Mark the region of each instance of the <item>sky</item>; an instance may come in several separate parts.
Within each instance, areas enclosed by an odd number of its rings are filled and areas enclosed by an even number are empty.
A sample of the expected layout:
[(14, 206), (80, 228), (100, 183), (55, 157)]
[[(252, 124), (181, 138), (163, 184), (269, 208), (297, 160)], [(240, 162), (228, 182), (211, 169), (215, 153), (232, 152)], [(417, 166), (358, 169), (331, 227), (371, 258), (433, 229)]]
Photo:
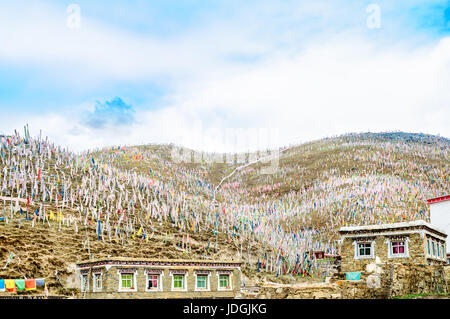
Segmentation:
[(347, 133), (397, 131), (436, 134), (450, 139), (450, 1), (317, 0), (313, 1), (229, 0), (99, 1), (0, 1), (0, 134), (11, 134), (16, 130), (23, 134), (23, 126), (28, 123), (31, 135), (47, 136), (56, 143), (77, 152), (109, 146), (155, 143), (173, 143), (199, 150), (219, 152), (238, 152), (290, 145)]

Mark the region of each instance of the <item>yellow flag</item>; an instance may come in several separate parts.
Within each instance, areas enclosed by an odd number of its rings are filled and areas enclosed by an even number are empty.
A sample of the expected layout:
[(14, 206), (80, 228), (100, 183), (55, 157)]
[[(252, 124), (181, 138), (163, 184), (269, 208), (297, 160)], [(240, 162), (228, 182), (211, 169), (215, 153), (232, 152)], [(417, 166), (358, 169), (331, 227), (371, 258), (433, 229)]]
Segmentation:
[(142, 227), (140, 227), (140, 229), (138, 231), (137, 235), (140, 236), (142, 229)]
[(148, 236), (147, 234), (145, 239), (148, 244)]
[(132, 239), (135, 240), (135, 232), (133, 232)]
[(50, 211), (50, 219), (53, 220), (54, 219), (54, 215), (53, 211)]

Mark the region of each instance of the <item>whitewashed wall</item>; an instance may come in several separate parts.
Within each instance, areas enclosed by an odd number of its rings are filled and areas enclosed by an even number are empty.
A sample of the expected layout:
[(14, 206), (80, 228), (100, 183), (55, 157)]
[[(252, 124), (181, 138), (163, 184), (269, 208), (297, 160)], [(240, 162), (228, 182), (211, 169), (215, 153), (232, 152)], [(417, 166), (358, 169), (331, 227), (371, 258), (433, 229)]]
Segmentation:
[[(450, 201), (448, 200), (446, 201), (438, 202), (430, 204), (431, 224), (442, 230), (446, 232), (449, 237), (450, 235)], [(450, 251), (450, 241), (448, 236), (447, 239), (446, 245), (448, 254)]]

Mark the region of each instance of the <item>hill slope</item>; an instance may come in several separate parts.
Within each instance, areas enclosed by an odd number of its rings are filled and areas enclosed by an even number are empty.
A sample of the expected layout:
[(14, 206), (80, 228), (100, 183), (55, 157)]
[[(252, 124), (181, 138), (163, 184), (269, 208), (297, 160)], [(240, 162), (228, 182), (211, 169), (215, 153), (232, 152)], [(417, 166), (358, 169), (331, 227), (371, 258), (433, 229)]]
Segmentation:
[[(241, 163), (216, 163), (205, 160), (180, 162), (173, 159), (173, 146), (159, 145), (109, 148), (77, 156), (46, 141), (17, 135), (1, 138), (2, 158), (0, 176), (3, 207), (0, 223), (0, 259), (5, 261), (12, 250), (18, 257), (4, 270), (0, 270), (0, 277), (47, 277), (51, 288), (67, 294), (71, 291), (63, 288), (64, 281), (71, 273), (70, 264), (93, 256), (97, 257), (116, 256), (178, 258), (240, 258), (250, 265), (244, 272), (251, 277), (259, 266), (277, 276), (286, 273), (319, 276), (321, 266), (307, 253), (314, 249), (323, 249), (330, 253), (339, 253), (337, 230), (342, 225), (376, 223), (429, 218), (425, 199), (450, 192), (449, 140), (431, 135), (399, 133), (355, 134), (325, 139), (287, 148), (280, 153), (278, 168), (274, 174), (262, 174), (260, 169), (270, 164), (255, 163), (237, 171), (219, 186), (213, 202), (215, 188), (223, 178), (239, 167)], [(259, 154), (250, 154), (249, 158), (257, 158)]]

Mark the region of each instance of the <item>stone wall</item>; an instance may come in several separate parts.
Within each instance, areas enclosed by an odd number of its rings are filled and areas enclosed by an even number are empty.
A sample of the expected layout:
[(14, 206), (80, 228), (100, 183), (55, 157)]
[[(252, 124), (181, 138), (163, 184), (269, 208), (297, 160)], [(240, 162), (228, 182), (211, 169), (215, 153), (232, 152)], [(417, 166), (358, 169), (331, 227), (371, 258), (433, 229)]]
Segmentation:
[(450, 265), (446, 264), (448, 265), (445, 265), (444, 270), (445, 270), (445, 274), (447, 285), (447, 291), (450, 292)]
[(242, 297), (250, 299), (254, 298), (261, 299), (341, 299), (341, 290), (337, 284), (321, 283), (317, 283), (315, 284), (291, 285), (265, 285), (261, 287), (257, 294), (251, 295), (245, 295)]
[(80, 298), (88, 298), (92, 299), (101, 298), (135, 298), (139, 299), (146, 298), (152, 299), (161, 298), (235, 298), (239, 293), (241, 284), (240, 271), (236, 269), (232, 271), (230, 279), (232, 282), (232, 290), (222, 291), (218, 291), (218, 278), (216, 270), (210, 270), (210, 291), (195, 291), (195, 268), (187, 269), (186, 286), (188, 291), (171, 291), (172, 283), (172, 279), (169, 268), (163, 271), (162, 282), (163, 291), (146, 291), (146, 278), (144, 268), (137, 268), (136, 282), (137, 284), (137, 291), (129, 292), (119, 292), (119, 276), (117, 267), (112, 267), (108, 269), (102, 267), (102, 283), (103, 287), (101, 292), (93, 292), (92, 286), (93, 284), (91, 272), (88, 277), (89, 281), (89, 292), (80, 293)]
[(388, 298), (410, 294), (437, 293), (448, 292), (444, 266), (440, 265), (422, 265), (411, 263), (373, 264), (366, 265), (366, 268), (361, 273), (361, 279), (357, 281), (342, 280), (342, 274), (333, 278), (332, 282), (335, 282), (341, 289), (342, 298), (359, 298), (363, 299), (384, 298)]
[(399, 263), (411, 263), (424, 264), (426, 263), (425, 238), (421, 237), (420, 234), (408, 234), (409, 240), (408, 246), (409, 252), (409, 258), (388, 258), (388, 244), (386, 243), (387, 237), (385, 236), (378, 236), (375, 238), (374, 253), (374, 258), (366, 259), (355, 259), (354, 252), (355, 254), (354, 239), (352, 238), (345, 238), (342, 244), (341, 251), (342, 251), (341, 262), (341, 272), (359, 272), (363, 271), (367, 265), (375, 262), (380, 263), (392, 262)]
[(243, 298), (260, 298), (281, 299), (285, 298), (290, 299), (294, 298), (299, 299), (386, 299), (409, 294), (432, 293), (437, 293), (448, 292), (446, 280), (446, 272), (450, 273), (450, 267), (445, 267), (441, 265), (420, 265), (409, 263), (378, 264), (377, 263), (367, 264), (361, 273), (361, 279), (356, 281), (345, 280), (345, 273), (336, 274), (328, 283), (286, 285), (266, 284), (259, 289), (258, 293), (246, 296)]

